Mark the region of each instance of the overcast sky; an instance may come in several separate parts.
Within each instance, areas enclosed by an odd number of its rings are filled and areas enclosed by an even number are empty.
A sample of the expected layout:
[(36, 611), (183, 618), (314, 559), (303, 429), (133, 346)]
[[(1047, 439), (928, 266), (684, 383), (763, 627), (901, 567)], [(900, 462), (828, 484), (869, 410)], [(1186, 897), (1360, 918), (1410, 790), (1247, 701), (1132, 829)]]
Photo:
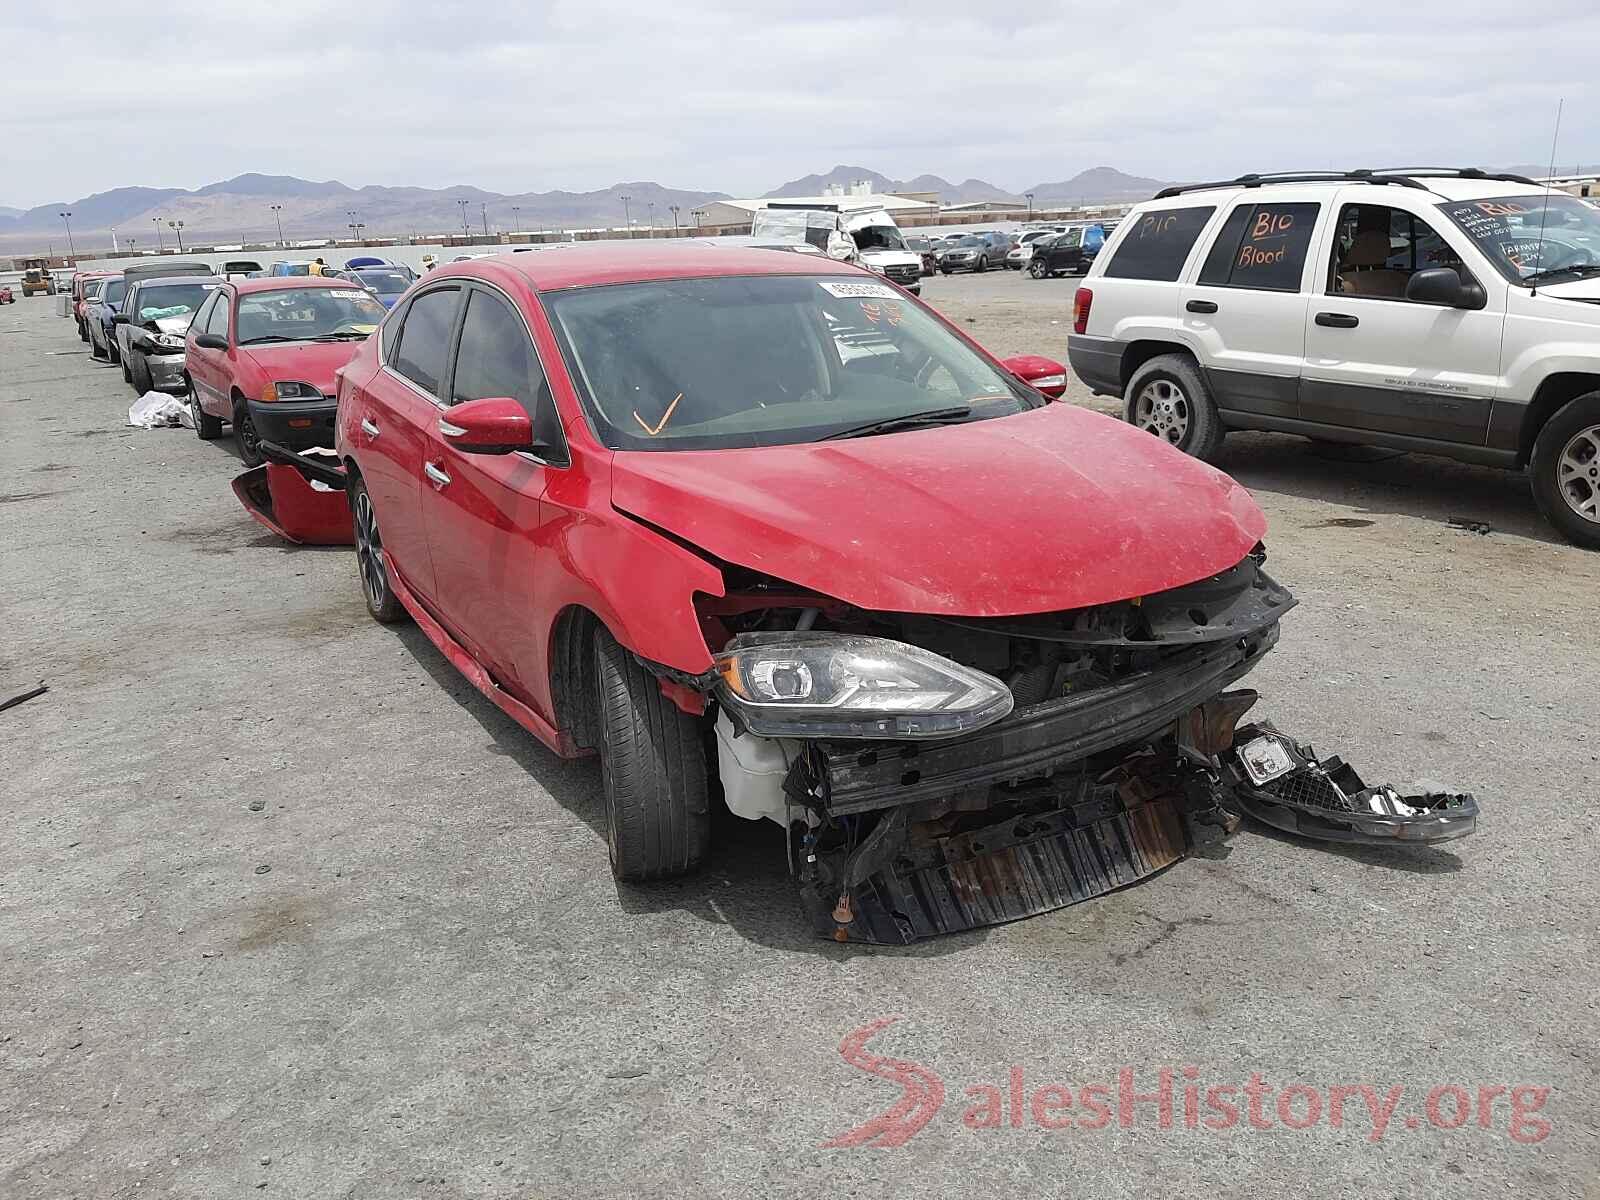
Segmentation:
[(251, 170), (364, 185), (474, 185), (502, 192), (600, 188), (625, 179), (751, 194), (841, 162), (903, 178), (928, 171), (956, 181), (973, 175), (1012, 190), (1102, 164), (1168, 180), (1307, 166), (1545, 162), (1558, 98), (1566, 100), (1557, 164), (1600, 163), (1600, 4), (1593, 0), (1526, 0), (1492, 7), (1465, 0), (1170, 2), (1023, 5), (1036, 15), (984, 14), (970, 0), (854, 3), (834, 0), (683, 0), (635, 6), (599, 0), (535, 3), (398, 0), (376, 4), (164, 0), (142, 7), (0, 2), (5, 87), (0, 105), (0, 205), (26, 207), (132, 184), (193, 188)]

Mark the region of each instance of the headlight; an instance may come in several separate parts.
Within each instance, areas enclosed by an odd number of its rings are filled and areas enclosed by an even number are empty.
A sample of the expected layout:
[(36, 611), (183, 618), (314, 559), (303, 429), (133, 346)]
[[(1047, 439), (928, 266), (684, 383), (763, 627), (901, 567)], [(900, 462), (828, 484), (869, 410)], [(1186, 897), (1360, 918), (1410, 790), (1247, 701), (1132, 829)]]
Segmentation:
[(869, 262), (863, 260), (861, 264), (874, 273), (885, 274), (885, 267), (881, 264)]
[(1065, 374), (1055, 374), (1036, 377), (1027, 381), (1038, 390), (1049, 387), (1063, 387), (1067, 384)]
[(260, 398), (262, 402), (270, 403), (278, 401), (323, 399), (323, 393), (318, 389), (306, 383), (289, 381), (285, 382), (270, 383), (266, 385)]
[(147, 334), (148, 341), (156, 347), (169, 350), (182, 350), (185, 346), (185, 338), (179, 335), (157, 332)]
[(1004, 717), (1012, 710), (1013, 696), (1001, 681), (914, 646), (889, 639), (838, 634), (770, 633), (740, 635), (715, 660), (721, 679), (719, 698), (750, 731), (764, 736), (904, 739), (947, 736), (980, 728)]

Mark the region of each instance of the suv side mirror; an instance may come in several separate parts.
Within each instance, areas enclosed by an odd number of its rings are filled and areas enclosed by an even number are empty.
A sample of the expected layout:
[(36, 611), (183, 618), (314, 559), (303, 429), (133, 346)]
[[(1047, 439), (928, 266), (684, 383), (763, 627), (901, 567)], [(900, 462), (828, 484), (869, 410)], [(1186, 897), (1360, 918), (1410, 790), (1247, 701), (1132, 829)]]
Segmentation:
[(201, 333), (195, 336), (195, 347), (206, 349), (224, 351), (228, 350), (228, 341), (224, 336), (209, 333)]
[(1467, 309), (1480, 309), (1486, 305), (1487, 298), (1483, 288), (1475, 282), (1465, 283), (1454, 268), (1442, 267), (1420, 270), (1411, 275), (1405, 290), (1405, 298), (1409, 301)]
[(450, 408), (439, 419), (438, 428), (447, 443), (463, 453), (497, 455), (536, 450), (530, 419), (520, 403), (510, 397), (489, 397), (462, 402)]

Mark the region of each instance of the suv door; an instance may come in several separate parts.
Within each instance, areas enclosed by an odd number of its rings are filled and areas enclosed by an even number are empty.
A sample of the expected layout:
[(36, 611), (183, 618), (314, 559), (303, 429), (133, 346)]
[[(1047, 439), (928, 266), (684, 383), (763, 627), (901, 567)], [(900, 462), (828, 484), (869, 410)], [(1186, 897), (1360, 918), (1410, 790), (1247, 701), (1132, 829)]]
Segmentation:
[[(1306, 362), (1301, 391), (1301, 418), (1326, 425), (1459, 444), (1485, 444), (1491, 407), (1499, 385), (1501, 338), (1505, 319), (1507, 286), (1497, 273), (1475, 273), (1465, 264), (1478, 260), (1461, 235), (1436, 212), (1413, 211), (1399, 195), (1388, 204), (1369, 203), (1374, 188), (1344, 189), (1335, 223), (1326, 242), (1318, 290), (1306, 330)], [(1489, 303), (1477, 311), (1406, 300), (1404, 294), (1411, 274), (1428, 267), (1449, 267), (1485, 288)]]
[(462, 297), (462, 284), (446, 281), (415, 296), (407, 306), (392, 342), (386, 337), (380, 348), (381, 365), (364, 386), (351, 391), (354, 407), (349, 425), (358, 463), (372, 500), (386, 554), (407, 587), (430, 600), (437, 592), (420, 506), (424, 451), (443, 406), (441, 400)]
[(1306, 318), (1315, 271), (1310, 251), (1323, 206), (1317, 202), (1265, 199), (1247, 194), (1227, 211), (1194, 278), (1181, 289), (1183, 324), (1198, 352), (1218, 410), (1291, 418), (1297, 415), (1305, 346)]
[[(549, 473), (564, 468), (564, 450), (544, 460), (530, 453), (482, 455), (463, 453), (441, 436), (436, 419), (427, 432), (420, 501), (434, 569), (438, 609), (464, 646), (528, 701), (544, 691), (536, 683), (547, 671), (543, 635), (551, 622), (537, 618), (540, 591), (535, 569), (546, 557), (539, 549), (549, 513), (543, 499)], [(448, 421), (450, 406), (477, 398), (511, 397), (523, 407), (541, 441), (563, 446), (548, 379), (524, 317), (512, 300), (496, 289), (475, 283), (468, 293), (444, 393), (447, 402), (441, 418)]]

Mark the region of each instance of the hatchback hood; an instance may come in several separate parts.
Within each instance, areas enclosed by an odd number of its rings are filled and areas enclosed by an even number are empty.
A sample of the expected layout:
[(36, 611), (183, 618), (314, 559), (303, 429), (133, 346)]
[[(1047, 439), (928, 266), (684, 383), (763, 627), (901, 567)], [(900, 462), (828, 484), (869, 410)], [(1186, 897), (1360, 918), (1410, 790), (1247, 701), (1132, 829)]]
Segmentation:
[(966, 616), (1003, 616), (1064, 610), (1155, 593), (1217, 573), (1241, 560), (1264, 536), (1265, 518), (1247, 492), (1224, 474), (1121, 422), (1065, 404), (1004, 418), (834, 442), (720, 451), (617, 452), (613, 459), (612, 504), (717, 557), (866, 609)]
[(327, 396), (335, 396), (334, 372), (347, 363), (362, 346), (362, 342), (352, 340), (337, 342), (271, 343), (243, 348), (271, 381), (299, 381), (315, 386)]

